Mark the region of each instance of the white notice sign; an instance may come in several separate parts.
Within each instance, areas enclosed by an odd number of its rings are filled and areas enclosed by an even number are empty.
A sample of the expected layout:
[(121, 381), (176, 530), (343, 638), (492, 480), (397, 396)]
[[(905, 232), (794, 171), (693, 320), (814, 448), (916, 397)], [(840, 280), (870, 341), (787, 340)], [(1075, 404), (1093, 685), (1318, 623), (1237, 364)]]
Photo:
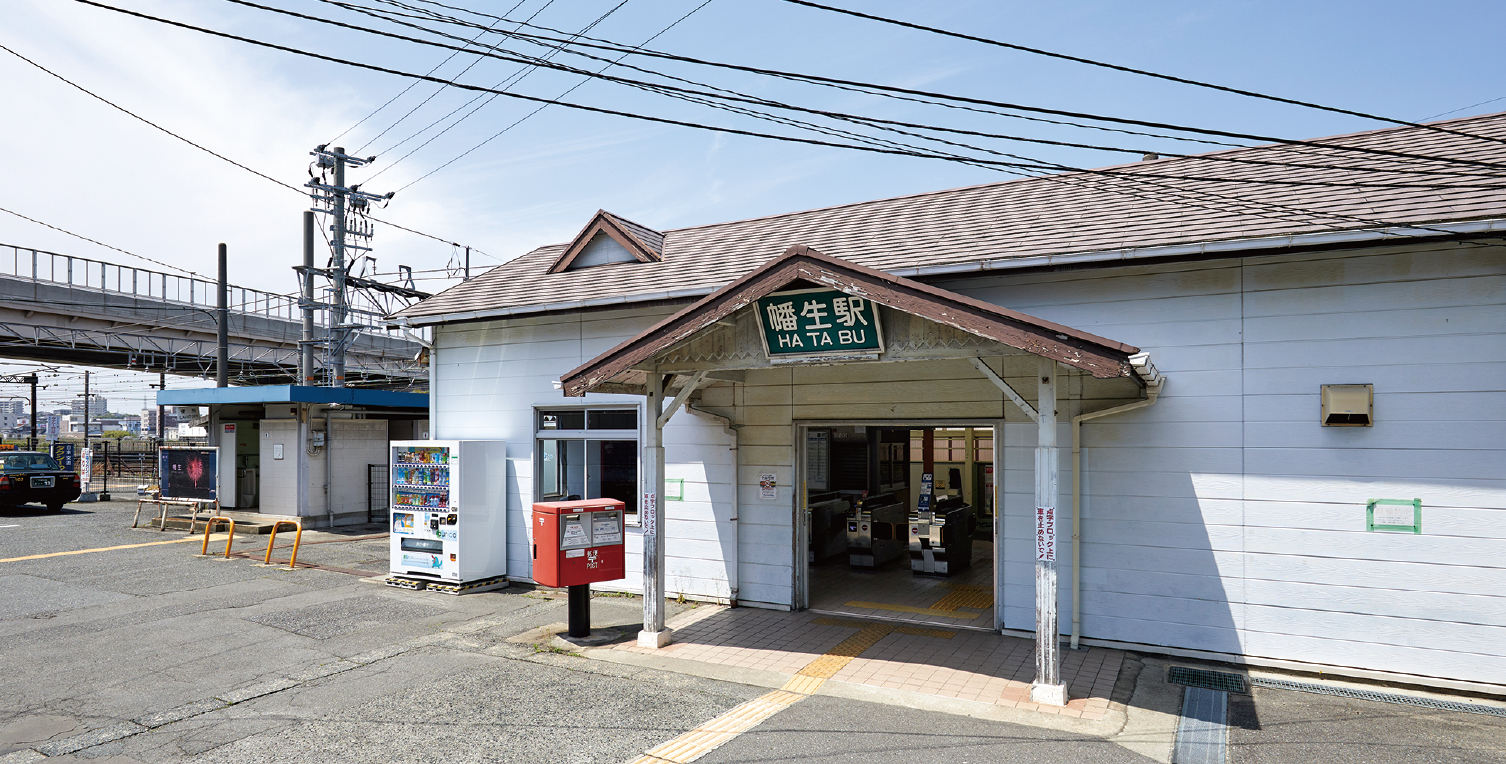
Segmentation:
[(657, 534), (657, 494), (652, 492), (644, 492), (642, 499), (642, 520), (643, 534), (651, 537)]
[(621, 515), (617, 512), (598, 512), (592, 514), (592, 524), (591, 529), (593, 546), (599, 546), (623, 543), (622, 524)]
[(1408, 505), (1396, 505), (1376, 504), (1373, 509), (1373, 523), (1377, 525), (1398, 526), (1413, 526), (1415, 514), (1413, 506)]
[(563, 519), (561, 527), (562, 536), (561, 541), (561, 548), (590, 546), (590, 538), (584, 521), (580, 517)]
[(759, 478), (760, 494), (760, 499), (775, 499), (777, 496), (777, 490), (776, 475), (772, 473), (762, 473)]
[(1036, 536), (1037, 550), (1036, 561), (1056, 561), (1055, 541), (1056, 537), (1054, 522), (1054, 507), (1038, 507), (1036, 511)]

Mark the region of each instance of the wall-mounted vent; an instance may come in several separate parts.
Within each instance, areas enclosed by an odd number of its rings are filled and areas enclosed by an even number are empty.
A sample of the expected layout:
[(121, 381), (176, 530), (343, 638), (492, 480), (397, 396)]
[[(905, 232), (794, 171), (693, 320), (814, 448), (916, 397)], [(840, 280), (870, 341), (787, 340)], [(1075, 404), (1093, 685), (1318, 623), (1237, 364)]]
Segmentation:
[(1332, 427), (1368, 427), (1373, 425), (1373, 384), (1338, 384), (1340, 385), (1322, 385), (1321, 425)]

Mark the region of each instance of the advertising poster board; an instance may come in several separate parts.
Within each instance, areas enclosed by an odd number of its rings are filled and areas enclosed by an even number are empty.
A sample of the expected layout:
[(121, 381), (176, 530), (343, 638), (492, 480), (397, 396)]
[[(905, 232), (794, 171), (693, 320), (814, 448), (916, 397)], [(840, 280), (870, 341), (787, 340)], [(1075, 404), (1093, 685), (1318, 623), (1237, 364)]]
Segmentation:
[(197, 447), (164, 447), (159, 450), (159, 485), (161, 498), (172, 499), (209, 501), (217, 499), (218, 465), (218, 447)]
[(87, 448), (82, 449), (79, 461), (79, 470), (81, 477), (82, 492), (87, 493), (92, 492), (91, 479), (93, 467), (93, 457), (94, 449), (85, 447)]
[(72, 443), (66, 443), (56, 442), (52, 444), (51, 453), (54, 459), (58, 461), (64, 470), (70, 471), (74, 471), (76, 467), (76, 462), (75, 458), (76, 450), (76, 444)]

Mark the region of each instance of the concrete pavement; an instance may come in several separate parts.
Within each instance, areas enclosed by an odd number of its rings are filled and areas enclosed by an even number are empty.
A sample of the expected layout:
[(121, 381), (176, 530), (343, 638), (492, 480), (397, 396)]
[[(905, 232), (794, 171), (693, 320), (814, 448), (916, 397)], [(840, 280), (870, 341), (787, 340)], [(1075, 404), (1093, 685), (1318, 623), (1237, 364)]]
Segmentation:
[[(305, 534), (300, 559), (323, 567), (291, 571), (253, 566), (252, 560), (195, 558), (199, 544), (173, 532), (127, 530), (133, 502), (70, 506), (61, 516), (26, 509), (1, 515), (0, 547), (0, 660), (7, 673), (0, 699), (0, 764), (41, 761), (152, 762), (626, 762), (768, 693), (787, 677), (732, 667), (688, 669), (654, 656), (600, 661), (514, 638), (565, 618), (565, 602), (557, 594), (525, 587), (459, 596), (393, 589), (362, 578), (385, 570), (386, 539), (362, 539), (363, 530)], [(782, 761), (943, 762), (1003, 761), (1167, 762), (1182, 688), (1164, 683), (1165, 660), (1131, 655), (1115, 689), (1112, 717), (1097, 722), (917, 698), (917, 694), (856, 689), (836, 680), (699, 758), (704, 762)], [(1257, 689), (1246, 712), (1236, 699), (1229, 762), (1368, 761), (1503, 761), (1506, 719), (1432, 712)], [(636, 598), (594, 598), (594, 623), (634, 630), (642, 609)], [(246, 539), (235, 548), (259, 557), (266, 538)], [(597, 649), (590, 656), (636, 654)], [(671, 603), (671, 616), (691, 606)]]

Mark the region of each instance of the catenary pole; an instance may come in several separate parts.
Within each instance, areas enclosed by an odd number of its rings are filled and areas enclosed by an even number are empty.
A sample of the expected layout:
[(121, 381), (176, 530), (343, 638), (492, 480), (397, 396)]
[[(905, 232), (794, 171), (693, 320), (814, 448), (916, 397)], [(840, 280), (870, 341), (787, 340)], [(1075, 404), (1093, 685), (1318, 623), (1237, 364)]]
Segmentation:
[(23, 379), (30, 385), (30, 405), (29, 426), (30, 430), (29, 449), (34, 451), (37, 447), (37, 389), (38, 379), (37, 375), (33, 374)]
[(345, 359), (346, 287), (346, 255), (345, 250), (347, 193), (345, 176), (346, 164), (346, 155), (343, 147), (334, 147), (333, 152), (336, 193), (331, 194), (334, 198), (333, 229), (333, 265), (332, 270), (333, 292), (330, 321), (330, 362), (332, 387), (344, 387), (346, 374)]
[(221, 242), (218, 246), (217, 314), (216, 388), (228, 387), (229, 372), (228, 367), (229, 358), (228, 347), (228, 314), (227, 245)]
[(299, 384), (306, 386), (315, 386), (314, 357), (314, 286), (315, 213), (309, 209), (303, 212), (303, 269), (301, 274), (303, 322), (300, 362)]

